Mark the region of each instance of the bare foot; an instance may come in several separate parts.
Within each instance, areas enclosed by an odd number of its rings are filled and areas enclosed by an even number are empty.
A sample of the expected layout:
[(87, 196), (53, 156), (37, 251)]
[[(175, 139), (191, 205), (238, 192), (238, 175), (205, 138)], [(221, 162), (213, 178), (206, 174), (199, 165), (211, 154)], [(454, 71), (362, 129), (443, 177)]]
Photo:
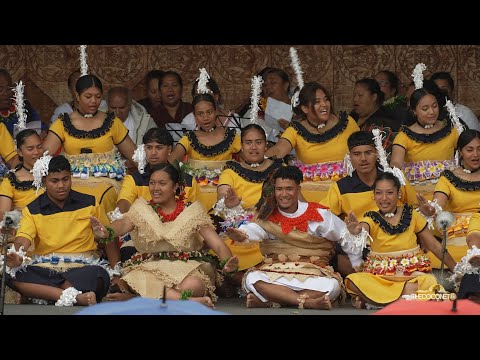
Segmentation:
[(189, 300), (195, 301), (207, 306), (213, 309), (215, 308), (213, 303), (210, 297), (206, 296), (202, 296), (204, 297), (190, 297)]
[(125, 301), (137, 296), (137, 295), (130, 293), (112, 293), (106, 295), (106, 300), (111, 301)]
[(353, 295), (351, 299), (351, 302), (354, 307), (358, 309), (364, 309), (366, 308), (365, 303), (361, 298), (362, 297)]
[(480, 255), (476, 255), (478, 256), (473, 256), (469, 261), (469, 262), (473, 267), (477, 267), (480, 266)]
[(249, 308), (261, 308), (272, 307), (272, 303), (270, 302), (263, 302), (253, 293), (248, 293), (246, 299), (246, 307)]
[(325, 295), (319, 298), (307, 298), (304, 305), (305, 308), (314, 309), (321, 309), (330, 310), (332, 307), (332, 305), (328, 296), (329, 295)]
[(88, 292), (77, 295), (76, 299), (77, 301), (77, 305), (85, 306), (89, 306), (93, 305), (97, 303), (95, 294), (93, 291), (89, 291), (91, 292)]

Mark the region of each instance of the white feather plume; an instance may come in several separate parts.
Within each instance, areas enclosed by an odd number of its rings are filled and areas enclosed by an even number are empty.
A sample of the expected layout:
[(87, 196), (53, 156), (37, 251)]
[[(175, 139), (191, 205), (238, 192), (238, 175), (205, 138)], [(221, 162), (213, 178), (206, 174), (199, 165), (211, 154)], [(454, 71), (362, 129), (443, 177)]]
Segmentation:
[(25, 109), (24, 100), (24, 86), (21, 80), (15, 86), (13, 89), (14, 94), (14, 98), (16, 105), (16, 112), (18, 119), (18, 121), (16, 125), (19, 131), (23, 131), (26, 127), (27, 113), (26, 115), (27, 110)]
[(144, 170), (147, 163), (146, 155), (144, 147), (145, 146), (144, 144), (140, 144), (134, 152), (132, 159), (134, 161), (138, 164), (138, 170), (140, 174), (144, 174)]
[(14, 211), (9, 211), (5, 212), (3, 220), (0, 223), (0, 228), (4, 227), (6, 218), (7, 219), (11, 220), (6, 223), (11, 222), (9, 226), (18, 229), (21, 218), (21, 212), (17, 210), (12, 210)]
[(205, 94), (213, 92), (207, 87), (210, 77), (205, 68), (202, 68), (198, 70), (200, 70), (200, 74), (196, 81), (198, 81), (197, 89), (197, 93), (200, 94)]
[(442, 229), (447, 228), (455, 221), (455, 217), (454, 216), (451, 212), (445, 211), (440, 211), (436, 216), (435, 224), (436, 224), (437, 229)]
[(344, 166), (348, 175), (349, 176), (351, 177), (353, 173), (354, 169), (352, 164), (351, 161), (350, 155), (347, 153), (344, 157)]
[(415, 67), (415, 68), (411, 76), (413, 77), (413, 80), (415, 85), (415, 89), (419, 89), (423, 87), (423, 79), (424, 79), (423, 75), (423, 71), (427, 70), (426, 69), (426, 65), (422, 63), (418, 63)]
[(33, 184), (36, 188), (36, 193), (38, 193), (38, 191), (42, 186), (42, 177), (48, 175), (48, 171), (49, 163), (53, 156), (49, 155), (48, 156), (48, 151), (49, 150), (45, 151), (42, 157), (36, 160), (32, 170), (30, 171), (33, 175), (34, 179)]
[(252, 78), (251, 89), (251, 117), (250, 122), (253, 123), (257, 123), (258, 117), (258, 113), (260, 110), (259, 104), (260, 100), (261, 89), (263, 82), (263, 80), (261, 76), (255, 76)]
[(447, 100), (445, 106), (447, 108), (449, 115), (450, 118), (455, 127), (456, 128), (459, 135), (465, 130), (464, 126), (460, 123), (460, 120), (456, 112), (455, 106), (452, 102), (451, 100)]
[(399, 181), (402, 186), (406, 185), (406, 181), (403, 172), (399, 169), (395, 167), (391, 168), (387, 160), (387, 155), (384, 148), (383, 148), (381, 131), (377, 128), (373, 128), (372, 132), (374, 136), (373, 138), (378, 155), (379, 159), (379, 162), (382, 167), (384, 172), (388, 172), (393, 174)]
[(304, 87), (303, 71), (302, 71), (297, 51), (294, 47), (290, 47), (290, 51), (291, 65), (295, 73), (296, 78), (297, 80), (297, 84), (299, 88), (292, 97), (291, 102), (292, 109), (300, 104), (299, 103), (299, 94), (300, 90)]
[(80, 51), (80, 64), (81, 76), (88, 75), (87, 53), (86, 50), (87, 46), (85, 45), (80, 45), (79, 49)]

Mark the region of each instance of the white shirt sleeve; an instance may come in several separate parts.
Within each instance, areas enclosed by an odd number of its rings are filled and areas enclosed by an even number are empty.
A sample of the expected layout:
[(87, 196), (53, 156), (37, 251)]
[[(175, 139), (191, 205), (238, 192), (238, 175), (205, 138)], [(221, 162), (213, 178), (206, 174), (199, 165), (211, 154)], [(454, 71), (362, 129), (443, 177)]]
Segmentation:
[(244, 224), (239, 227), (239, 230), (243, 231), (247, 234), (250, 241), (261, 241), (265, 239), (270, 239), (269, 235), (262, 227), (255, 223), (247, 223), (249, 224)]
[(314, 234), (318, 236), (323, 237), (331, 241), (336, 242), (340, 241), (342, 233), (345, 227), (345, 223), (337, 216), (333, 214), (330, 210), (324, 209), (317, 209), (321, 216), (323, 217), (324, 221), (320, 222), (309, 222), (309, 230)]

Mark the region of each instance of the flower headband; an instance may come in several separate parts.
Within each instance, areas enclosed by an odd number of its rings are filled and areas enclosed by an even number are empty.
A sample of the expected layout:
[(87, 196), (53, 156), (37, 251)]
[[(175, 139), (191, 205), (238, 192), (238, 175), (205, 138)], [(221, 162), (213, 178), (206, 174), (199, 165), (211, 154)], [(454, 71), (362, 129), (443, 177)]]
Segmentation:
[(259, 105), (261, 89), (263, 82), (263, 80), (261, 76), (255, 76), (252, 78), (251, 89), (251, 117), (250, 122), (253, 123), (257, 123), (258, 115), (259, 109), (260, 111)]
[(299, 94), (304, 85), (303, 74), (297, 52), (297, 50), (291, 46), (290, 51), (291, 65), (295, 73), (297, 81), (298, 87), (299, 89), (296, 91), (291, 100), (291, 104), (292, 108), (297, 107), (299, 104)]
[(416, 90), (422, 88), (423, 86), (423, 79), (424, 79), (423, 75), (423, 71), (427, 70), (426, 69), (426, 65), (422, 63), (418, 63), (413, 71), (412, 75)]
[(134, 161), (138, 164), (138, 170), (140, 174), (144, 174), (144, 170), (147, 163), (146, 155), (144, 147), (146, 145), (142, 144), (139, 144), (133, 154), (132, 159)]
[(33, 173), (33, 175), (34, 179), (33, 184), (36, 188), (36, 193), (37, 195), (38, 191), (42, 186), (42, 177), (48, 175), (48, 171), (50, 160), (52, 159), (52, 155), (48, 155), (48, 151), (49, 150), (45, 151), (42, 157), (36, 160), (32, 170), (29, 172)]
[(197, 93), (200, 94), (205, 94), (212, 93), (212, 91), (207, 87), (210, 77), (205, 68), (201, 68), (199, 77), (195, 80), (198, 82), (197, 89)]

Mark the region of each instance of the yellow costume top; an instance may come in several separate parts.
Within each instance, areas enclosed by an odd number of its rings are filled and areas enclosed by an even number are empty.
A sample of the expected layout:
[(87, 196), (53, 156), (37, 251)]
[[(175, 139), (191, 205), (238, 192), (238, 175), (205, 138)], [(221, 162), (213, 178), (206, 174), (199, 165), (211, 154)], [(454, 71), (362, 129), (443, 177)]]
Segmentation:
[(480, 232), (480, 213), (475, 213), (471, 216), (469, 225), (467, 235), (474, 232)]
[(22, 209), (31, 202), (39, 195), (43, 193), (43, 189), (39, 189), (38, 194), (36, 194), (36, 188), (33, 184), (33, 181), (19, 181), (15, 175), (15, 171), (9, 171), (5, 176), (0, 186), (0, 196), (4, 196), (10, 198), (12, 201), (12, 205), (14, 209)]
[(151, 199), (151, 195), (149, 189), (149, 174), (146, 170), (144, 174), (140, 174), (137, 170), (133, 175), (127, 175), (124, 179), (122, 183), (121, 189), (119, 193), (117, 198), (117, 202), (123, 199), (127, 201), (131, 204), (138, 198), (142, 197), (149, 202)]
[(67, 114), (61, 114), (58, 120), (53, 123), (49, 130), (55, 134), (61, 140), (65, 153), (69, 155), (76, 155), (82, 153), (105, 153), (110, 151), (117, 145), (123, 141), (128, 135), (128, 130), (124, 125), (122, 121), (112, 113), (109, 113), (105, 119), (103, 125), (99, 128), (89, 131), (76, 129), (73, 125), (70, 118)]
[(443, 173), (435, 187), (435, 192), (440, 192), (445, 194), (448, 199), (445, 209), (446, 210), (457, 213), (471, 213), (480, 211), (480, 181), (473, 182), (462, 179), (456, 176), (452, 171), (446, 170)]
[[(378, 209), (377, 205), (373, 199), (374, 195), (373, 187), (369, 186), (360, 180), (355, 170), (352, 175), (339, 180), (330, 186), (326, 199), (322, 203), (330, 208), (331, 212), (338, 216), (347, 214), (352, 210), (357, 218), (361, 217), (368, 211), (372, 211)], [(398, 200), (397, 205), (405, 204), (414, 204), (417, 202), (416, 197), (416, 193), (414, 189), (407, 180), (406, 185), (401, 187), (401, 198)], [(379, 175), (383, 171), (377, 170)]]
[(196, 160), (216, 161), (225, 160), (232, 160), (232, 155), (240, 151), (241, 147), (241, 142), (239, 136), (234, 129), (225, 128), (225, 135), (223, 140), (216, 145), (210, 146), (203, 145), (198, 139), (194, 131), (188, 131), (177, 143), (183, 146), (189, 159)]
[(260, 198), (264, 181), (268, 179), (272, 172), (273, 172), (283, 165), (280, 160), (275, 160), (269, 167), (262, 171), (256, 171), (242, 167), (238, 162), (232, 161), (228, 161), (219, 178), (218, 186), (223, 185), (229, 185), (242, 200), (242, 207), (246, 209), (254, 207)]
[(8, 131), (4, 123), (0, 123), (0, 139), (3, 139), (0, 143), (0, 155), (3, 159), (6, 163), (16, 155), (15, 145), (14, 141), (12, 137)]
[(26, 238), (35, 244), (34, 255), (46, 255), (54, 252), (59, 253), (78, 253), (96, 250), (97, 246), (94, 240), (94, 235), (90, 223), (90, 217), (95, 216), (104, 224), (109, 224), (102, 207), (98, 206), (93, 196), (71, 190), (68, 198), (63, 209), (61, 209), (49, 199), (46, 193), (41, 195), (22, 210), (22, 218), (16, 236)]
[(421, 232), (427, 225), (426, 220), (417, 211), (413, 211), (413, 206), (406, 205), (403, 208), (400, 220), (398, 224), (394, 226), (387, 222), (378, 212), (372, 211), (367, 212), (360, 222), (364, 222), (368, 224), (370, 228), (369, 234), (373, 239), (371, 246), (371, 250), (378, 253), (383, 253), (407, 250), (417, 247), (417, 234)]
[(339, 161), (343, 161), (344, 157), (348, 152), (347, 139), (354, 132), (359, 131), (359, 127), (353, 118), (342, 112), (339, 116), (339, 121), (334, 127), (322, 134), (314, 134), (310, 132), (300, 123), (296, 121), (292, 121), (290, 125), (283, 133), (281, 138), (288, 140), (295, 150), (298, 160), (305, 164), (310, 164)]
[(459, 135), (457, 131), (450, 121), (447, 121), (445, 126), (440, 130), (432, 134), (419, 134), (414, 132), (405, 126), (402, 126), (393, 143), (395, 145), (399, 145), (405, 149), (405, 163), (422, 161), (427, 160), (451, 160), (454, 156), (454, 152)]

